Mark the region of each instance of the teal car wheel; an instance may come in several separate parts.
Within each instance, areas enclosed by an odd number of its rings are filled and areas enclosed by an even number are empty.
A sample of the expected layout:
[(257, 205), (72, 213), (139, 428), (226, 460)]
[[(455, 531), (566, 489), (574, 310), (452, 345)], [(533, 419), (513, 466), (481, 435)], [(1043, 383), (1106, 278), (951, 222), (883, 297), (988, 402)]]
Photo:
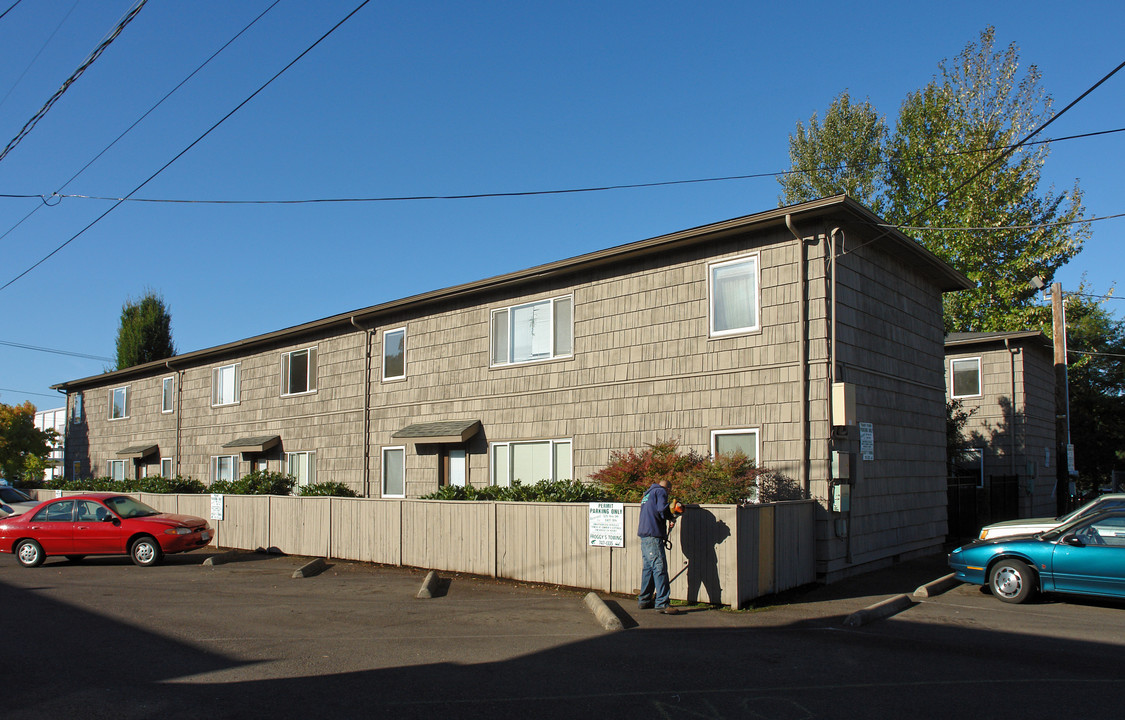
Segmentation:
[(1037, 580), (1032, 570), (1024, 563), (1018, 560), (1010, 559), (1002, 559), (993, 566), (989, 578), (989, 586), (994, 596), (1003, 602), (1014, 603), (1020, 603), (1024, 602), (1033, 596), (1037, 588)]

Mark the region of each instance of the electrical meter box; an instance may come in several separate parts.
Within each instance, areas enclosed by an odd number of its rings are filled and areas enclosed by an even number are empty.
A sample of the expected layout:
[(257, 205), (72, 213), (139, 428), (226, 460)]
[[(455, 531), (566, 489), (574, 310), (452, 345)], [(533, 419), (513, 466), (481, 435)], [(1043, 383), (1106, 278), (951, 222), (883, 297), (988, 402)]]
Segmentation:
[(838, 427), (856, 426), (856, 388), (854, 384), (846, 383), (832, 383), (832, 426)]
[(831, 451), (831, 477), (833, 480), (850, 482), (850, 477), (851, 453), (836, 451)]
[(831, 508), (832, 512), (843, 513), (850, 511), (850, 497), (851, 485), (835, 485), (832, 487), (831, 502)]

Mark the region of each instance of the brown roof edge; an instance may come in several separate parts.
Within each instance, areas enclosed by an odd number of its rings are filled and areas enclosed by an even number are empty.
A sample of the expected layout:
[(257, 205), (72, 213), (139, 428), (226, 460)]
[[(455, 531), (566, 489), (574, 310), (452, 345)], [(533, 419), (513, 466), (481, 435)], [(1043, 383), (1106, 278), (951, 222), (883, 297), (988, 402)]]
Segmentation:
[(656, 237), (624, 244), (502, 275), (411, 296), (336, 315), (264, 334), (120, 370), (52, 385), (52, 389), (68, 391), (149, 374), (165, 366), (170, 372), (241, 351), (340, 327), (354, 327), (353, 322), (369, 321), (383, 315), (458, 297), (465, 297), (546, 277), (593, 268), (712, 239), (746, 230), (784, 224), (786, 216), (821, 216), (841, 212), (884, 234), (886, 240), (923, 266), (936, 272), (942, 279), (936, 283), (942, 290), (956, 290), (974, 287), (974, 283), (919, 244), (893, 228), (881, 228), (882, 220), (863, 205), (845, 195), (838, 195), (691, 228)]
[(1027, 339), (1038, 340), (1040, 344), (1046, 347), (1053, 347), (1053, 341), (1046, 334), (1039, 330), (1023, 330), (1021, 331), (1006, 331), (984, 332), (952, 333), (947, 335), (944, 343), (945, 347), (958, 347), (983, 344), (1008, 340), (1023, 340)]

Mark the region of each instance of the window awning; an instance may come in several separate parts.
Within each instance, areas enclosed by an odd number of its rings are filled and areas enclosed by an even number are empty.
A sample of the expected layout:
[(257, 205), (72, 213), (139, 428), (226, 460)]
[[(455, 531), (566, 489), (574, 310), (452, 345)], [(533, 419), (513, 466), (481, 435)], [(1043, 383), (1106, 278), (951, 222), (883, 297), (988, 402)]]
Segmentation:
[(255, 436), (238, 438), (223, 445), (223, 448), (232, 452), (249, 453), (257, 453), (264, 452), (278, 445), (280, 441), (280, 435), (268, 435), (264, 436)]
[(414, 443), (464, 443), (481, 429), (481, 422), (477, 420), (463, 420), (461, 421), (446, 421), (412, 424), (393, 434), (393, 438), (405, 440)]
[(124, 458), (141, 459), (157, 453), (158, 449), (158, 444), (144, 444), (127, 447), (117, 451), (116, 456)]

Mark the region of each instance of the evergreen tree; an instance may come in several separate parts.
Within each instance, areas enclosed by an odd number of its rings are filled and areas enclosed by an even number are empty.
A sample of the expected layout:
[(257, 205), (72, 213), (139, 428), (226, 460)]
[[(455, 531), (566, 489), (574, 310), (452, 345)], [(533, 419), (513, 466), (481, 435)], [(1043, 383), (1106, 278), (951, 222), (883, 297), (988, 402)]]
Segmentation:
[(117, 370), (153, 361), (168, 358), (176, 354), (172, 339), (170, 312), (163, 299), (152, 290), (148, 290), (139, 301), (128, 300), (123, 305), (116, 347)]

